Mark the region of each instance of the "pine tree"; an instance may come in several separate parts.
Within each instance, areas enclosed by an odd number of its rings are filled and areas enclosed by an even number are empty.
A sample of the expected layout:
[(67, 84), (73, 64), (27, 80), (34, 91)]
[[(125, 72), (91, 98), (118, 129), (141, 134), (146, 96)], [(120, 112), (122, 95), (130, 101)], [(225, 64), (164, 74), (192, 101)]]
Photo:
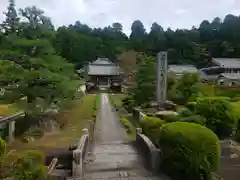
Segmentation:
[[(17, 103), (21, 102), (21, 107), (29, 114), (36, 114), (44, 112), (53, 105), (59, 105), (67, 99), (71, 99), (75, 93), (79, 82), (74, 75), (74, 66), (58, 55), (55, 51), (50, 41), (48, 31), (52, 29), (47, 25), (51, 24), (50, 18), (45, 18), (50, 22), (46, 24), (40, 21), (31, 21), (30, 18), (28, 22), (20, 23), (21, 30), (17, 33), (5, 34), (4, 43), (0, 44), (0, 57), (2, 57), (0, 63), (0, 88), (5, 89), (5, 92), (3, 96), (4, 100), (10, 103)], [(36, 8), (25, 8), (28, 10), (26, 14), (30, 16), (34, 14), (35, 18), (32, 19), (41, 19), (43, 14), (44, 13)], [(27, 99), (25, 101), (19, 100), (23, 98)], [(35, 13), (40, 12), (42, 13)]]
[(15, 6), (15, 0), (9, 0), (8, 12), (4, 12), (5, 16), (6, 16), (6, 20), (4, 21), (2, 25), (5, 32), (7, 34), (16, 32), (18, 30), (19, 20), (20, 20), (17, 13)]

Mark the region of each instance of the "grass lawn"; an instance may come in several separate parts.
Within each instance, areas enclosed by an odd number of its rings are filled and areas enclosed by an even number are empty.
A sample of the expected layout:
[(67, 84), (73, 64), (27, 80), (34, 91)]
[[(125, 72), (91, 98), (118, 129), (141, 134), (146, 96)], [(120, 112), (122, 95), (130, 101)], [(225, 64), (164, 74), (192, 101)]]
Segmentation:
[(69, 145), (77, 141), (81, 135), (82, 131), (82, 130), (86, 125), (88, 120), (92, 120), (92, 117), (96, 100), (96, 95), (92, 94), (84, 96), (81, 102), (81, 100), (76, 100), (73, 105), (72, 108), (61, 113), (59, 117), (64, 119), (67, 120), (67, 124), (64, 128), (64, 129), (58, 132), (50, 134), (45, 134), (44, 137), (39, 140), (36, 140), (30, 143), (23, 143), (20, 141), (16, 140), (10, 144), (8, 146), (8, 151), (14, 151), (8, 159), (11, 160), (17, 156), (21, 153), (27, 150), (37, 150), (43, 153), (43, 154), (47, 151), (53, 148), (65, 148), (69, 147)]
[(6, 117), (14, 114), (18, 112), (19, 111), (20, 111), (15, 105), (11, 104), (0, 104), (0, 117)]

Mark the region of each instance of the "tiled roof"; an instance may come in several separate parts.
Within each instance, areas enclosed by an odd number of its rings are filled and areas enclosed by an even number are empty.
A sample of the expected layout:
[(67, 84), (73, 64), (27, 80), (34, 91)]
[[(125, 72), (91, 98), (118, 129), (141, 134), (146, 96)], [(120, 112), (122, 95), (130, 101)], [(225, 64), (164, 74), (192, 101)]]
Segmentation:
[(197, 68), (195, 66), (191, 65), (169, 65), (168, 69), (169, 71), (173, 71), (175, 73), (194, 73), (198, 72)]
[(98, 58), (97, 60), (91, 63), (91, 64), (98, 65), (103, 64), (101, 65), (105, 64), (109, 64), (107, 65), (113, 64), (115, 63), (111, 62), (108, 58)]
[(229, 68), (240, 68), (240, 58), (214, 58), (212, 59), (214, 63), (222, 67)]
[(240, 80), (240, 74), (238, 73), (223, 73), (219, 76), (221, 77), (221, 76), (227, 79), (232, 80)]
[(88, 75), (119, 75), (120, 71), (120, 68), (118, 66), (114, 65), (89, 65), (89, 68)]

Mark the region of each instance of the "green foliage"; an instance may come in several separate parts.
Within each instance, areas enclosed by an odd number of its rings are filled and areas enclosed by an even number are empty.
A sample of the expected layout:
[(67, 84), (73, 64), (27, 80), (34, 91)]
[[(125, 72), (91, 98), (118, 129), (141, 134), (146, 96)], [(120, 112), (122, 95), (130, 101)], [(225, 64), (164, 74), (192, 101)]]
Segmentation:
[(186, 105), (186, 106), (189, 110), (194, 111), (197, 103), (195, 102), (188, 102)]
[(46, 180), (47, 174), (47, 168), (44, 166), (43, 161), (43, 155), (36, 151), (28, 151), (18, 158), (14, 164), (13, 173), (13, 177), (12, 175), (13, 180), (26, 180), (24, 179), (31, 180)]
[[(72, 100), (79, 85), (79, 81), (74, 72), (74, 65), (70, 64), (64, 59), (56, 53), (51, 42), (51, 36), (48, 31), (52, 31), (51, 21), (43, 15), (43, 11), (34, 6), (32, 7), (28, 7), (20, 10), (21, 17), (27, 18), (28, 22), (19, 22), (18, 29), (22, 29), (17, 32), (6, 33), (0, 46), (0, 54), (1, 58), (0, 67), (0, 78), (1, 76), (0, 88), (6, 89), (3, 98), (7, 103), (16, 103), (29, 114), (34, 114), (43, 113), (54, 105), (59, 107), (71, 98)], [(6, 21), (9, 21), (11, 13), (8, 13)], [(14, 6), (14, 2), (10, 1), (10, 6)], [(26, 97), (26, 101), (19, 100)], [(19, 17), (15, 17), (16, 20)], [(16, 29), (14, 26), (12, 29)]]
[(202, 95), (202, 92), (200, 91), (199, 84), (200, 79), (199, 74), (195, 73), (186, 73), (184, 74), (183, 74), (179, 81), (174, 85), (173, 85), (171, 90), (169, 92), (169, 99), (178, 104), (185, 104), (189, 101), (193, 101), (197, 99), (196, 98)]
[(6, 19), (3, 23), (2, 25), (5, 31), (5, 33), (9, 34), (10, 33), (14, 33), (18, 30), (19, 26), (18, 27), (19, 23), (19, 18), (17, 14), (17, 12), (15, 6), (15, 0), (9, 0), (9, 2), (8, 11), (4, 13), (6, 17)]
[(4, 156), (5, 156), (6, 148), (6, 144), (4, 140), (0, 138), (0, 168), (1, 168)]
[(152, 141), (152, 142), (156, 143), (158, 140), (158, 136), (160, 128), (164, 123), (165, 125), (165, 121), (159, 118), (147, 116), (140, 122), (140, 125), (142, 129), (144, 134), (149, 137)]
[(211, 172), (216, 172), (218, 169), (220, 161), (220, 146), (219, 141), (217, 137), (212, 131), (205, 127), (197, 124), (192, 123), (180, 122), (176, 122), (163, 125), (159, 133), (159, 145), (162, 151), (161, 162), (161, 167), (164, 172), (169, 175), (176, 177), (180, 177), (185, 180), (211, 180)]
[(139, 105), (143, 103), (154, 99), (155, 95), (156, 83), (155, 84), (156, 78), (156, 71), (152, 69), (156, 69), (156, 67), (155, 58), (153, 57), (142, 56), (141, 59), (140, 67), (139, 68), (136, 76), (137, 86), (135, 90), (134, 89), (134, 93), (133, 97), (136, 103)]
[(220, 96), (214, 96), (212, 97), (200, 97), (196, 99), (197, 103), (198, 101), (207, 100), (220, 100), (229, 101), (232, 99), (230, 97)]
[(178, 116), (171, 116), (167, 117), (164, 119), (167, 123), (176, 122), (190, 122), (202, 125), (205, 125), (206, 124), (206, 120), (203, 116), (194, 114), (194, 112), (186, 108), (184, 108), (184, 109), (180, 111)]
[(199, 115), (190, 115), (192, 116), (183, 117), (179, 117), (179, 121), (184, 122), (194, 123), (202, 125), (205, 125), (206, 123), (206, 119), (203, 117)]
[(125, 97), (122, 101), (123, 105), (126, 109), (128, 112), (132, 112), (132, 109), (136, 104), (135, 100), (134, 100), (132, 95), (129, 95)]
[(203, 116), (206, 120), (206, 126), (213, 131), (220, 137), (229, 137), (232, 132), (233, 128), (235, 124), (235, 118), (233, 114), (232, 113), (232, 107), (229, 101), (216, 99), (205, 99), (203, 100), (199, 100), (197, 101), (196, 110), (195, 109), (196, 114)]

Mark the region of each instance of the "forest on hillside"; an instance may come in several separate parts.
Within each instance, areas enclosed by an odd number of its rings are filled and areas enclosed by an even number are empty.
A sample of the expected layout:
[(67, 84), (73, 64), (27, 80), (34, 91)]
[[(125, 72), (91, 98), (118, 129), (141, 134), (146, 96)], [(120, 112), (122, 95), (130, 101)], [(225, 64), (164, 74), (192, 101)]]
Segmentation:
[[(91, 28), (87, 25), (81, 23), (81, 19), (78, 21), (68, 26), (63, 26), (56, 29), (51, 22), (51, 18), (45, 16), (43, 11), (35, 7), (28, 7), (25, 12), (21, 9), (18, 14), (14, 5), (15, 12), (11, 13), (13, 10), (10, 6), (5, 15), (7, 16), (6, 20), (3, 24), (1, 34), (1, 50), (4, 43), (4, 38), (11, 33), (15, 32), (19, 36), (24, 34), (19, 32), (30, 23), (41, 23), (47, 31), (44, 38), (48, 40), (58, 55), (64, 58), (69, 62), (74, 64), (77, 68), (81, 68), (85, 62), (92, 61), (98, 57), (108, 57), (113, 60), (117, 60), (118, 55), (126, 51), (132, 50), (145, 53), (148, 55), (154, 55), (161, 50), (168, 51), (170, 63), (187, 64), (194, 64), (200, 67), (204, 66), (211, 57), (240, 57), (240, 17), (229, 14), (222, 20), (217, 17), (210, 22), (206, 20), (202, 21), (199, 27), (197, 28), (193, 26), (191, 30), (183, 29), (178, 29), (174, 31), (169, 28), (165, 31), (160, 24), (153, 22), (150, 32), (147, 33), (143, 23), (139, 20), (133, 21), (131, 29), (131, 33), (129, 37), (123, 32), (123, 25), (118, 22), (103, 28)], [(20, 21), (18, 16), (23, 16), (26, 21)], [(28, 29), (24, 36), (29, 36), (29, 32), (32, 29)]]
[(109, 26), (102, 29), (98, 28), (91, 28), (85, 24), (81, 24), (79, 21), (67, 27), (59, 27), (56, 32), (56, 37), (53, 42), (56, 49), (60, 54), (71, 62), (81, 67), (84, 62), (93, 60), (98, 56), (108, 57), (114, 60), (117, 59), (117, 55), (129, 50), (146, 53), (148, 55), (156, 55), (157, 52), (162, 51), (168, 51), (170, 63), (179, 64), (194, 64), (200, 67), (204, 66), (211, 57), (240, 57), (240, 17), (229, 14), (222, 20), (217, 17), (211, 22), (205, 20), (200, 24), (199, 28), (194, 27), (190, 30), (182, 29), (178, 29), (174, 31), (169, 28), (165, 31), (158, 23), (154, 22), (149, 33), (147, 33), (143, 23), (139, 20), (133, 21), (131, 29), (131, 33), (129, 37), (122, 32), (123, 26), (117, 22)]

